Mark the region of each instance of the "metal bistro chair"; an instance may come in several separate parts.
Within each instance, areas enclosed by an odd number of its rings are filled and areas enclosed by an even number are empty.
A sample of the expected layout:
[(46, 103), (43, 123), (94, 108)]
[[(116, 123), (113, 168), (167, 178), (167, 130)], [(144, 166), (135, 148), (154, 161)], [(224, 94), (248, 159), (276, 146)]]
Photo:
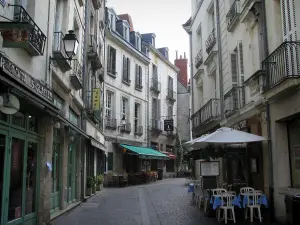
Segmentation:
[[(227, 220), (233, 220), (234, 223), (236, 223), (235, 213), (234, 208), (234, 206), (232, 202), (235, 196), (234, 194), (230, 193), (222, 193), (221, 196), (221, 205), (218, 211), (217, 210), (218, 221), (225, 220), (225, 224), (227, 224)], [(223, 217), (221, 220), (221, 210), (225, 211), (224, 212)], [(232, 217), (228, 217), (228, 209), (230, 213), (231, 211)]]

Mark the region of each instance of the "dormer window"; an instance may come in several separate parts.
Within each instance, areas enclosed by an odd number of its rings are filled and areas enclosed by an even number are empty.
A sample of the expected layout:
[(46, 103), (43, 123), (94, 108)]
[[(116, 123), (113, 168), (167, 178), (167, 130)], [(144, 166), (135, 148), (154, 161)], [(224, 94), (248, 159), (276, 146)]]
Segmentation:
[(126, 41), (129, 41), (129, 30), (127, 26), (125, 24), (124, 26), (124, 36), (123, 36)]
[(141, 50), (141, 45), (140, 38), (138, 35), (136, 38), (136, 47), (140, 52)]
[(110, 26), (113, 31), (114, 29), (114, 23), (115, 19), (114, 21), (114, 16), (112, 13), (110, 16)]

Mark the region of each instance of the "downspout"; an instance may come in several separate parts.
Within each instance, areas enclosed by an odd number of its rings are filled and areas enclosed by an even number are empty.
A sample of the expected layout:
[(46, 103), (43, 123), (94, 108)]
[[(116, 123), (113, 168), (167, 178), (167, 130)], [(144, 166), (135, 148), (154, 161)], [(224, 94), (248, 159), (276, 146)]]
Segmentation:
[[(272, 136), (271, 129), (270, 108), (269, 102), (267, 100), (266, 105), (266, 112), (267, 130), (268, 140), (269, 170), (269, 189), (270, 209), (270, 218), (271, 222), (275, 222), (274, 198), (274, 181), (273, 160), (272, 144), (271, 137)], [(269, 54), (268, 40), (267, 33), (268, 35), (267, 28), (266, 13), (266, 9), (265, 0), (262, 0), (262, 29), (262, 33), (264, 48), (263, 59), (265, 59)]]
[(189, 42), (190, 58), (190, 76), (191, 76), (190, 80), (190, 84), (191, 90), (189, 102), (190, 102), (189, 112), (190, 128), (190, 140), (194, 139), (193, 138), (192, 129), (192, 121), (191, 117), (194, 112), (193, 95), (193, 83), (194, 85), (193, 76), (193, 67), (192, 50), (192, 34), (190, 31), (189, 36)]
[(50, 56), (48, 55), (49, 53), (49, 29), (50, 31), (49, 27), (50, 15), (51, 9), (50, 11), (51, 4), (51, 0), (49, 0), (48, 3), (48, 8), (47, 25), (47, 33), (46, 50), (46, 63), (45, 72), (45, 76), (44, 80), (46, 84), (48, 84), (51, 88), (52, 86), (51, 82), (50, 77), (49, 75), (49, 83), (47, 82), (49, 73), (50, 71), (49, 72), (50, 64), (49, 66), (50, 62)]
[[(88, 27), (89, 20), (88, 13), (88, 5), (89, 1), (85, 0), (84, 21), (85, 19), (84, 31), (83, 58), (83, 80), (82, 78), (83, 85), (82, 96), (84, 104), (85, 106), (86, 102), (86, 91), (87, 93), (86, 80), (87, 76), (86, 75), (88, 71), (87, 70), (87, 30), (89, 29), (85, 29)], [(81, 174), (82, 172), (81, 179), (81, 199), (84, 199), (85, 195), (85, 175), (84, 177), (85, 169), (85, 160), (86, 146), (83, 138), (82, 140), (81, 147), (81, 157), (82, 163)], [(81, 125), (82, 129), (86, 132), (86, 123), (85, 118), (86, 120), (86, 113), (84, 108), (81, 114)]]
[(222, 48), (221, 39), (220, 22), (220, 15), (219, 17), (220, 11), (220, 5), (219, 0), (216, 0), (216, 6), (217, 32), (218, 51), (218, 59), (219, 77), (220, 99), (220, 103), (221, 121), (224, 117), (224, 109), (223, 88), (223, 82), (222, 65)]

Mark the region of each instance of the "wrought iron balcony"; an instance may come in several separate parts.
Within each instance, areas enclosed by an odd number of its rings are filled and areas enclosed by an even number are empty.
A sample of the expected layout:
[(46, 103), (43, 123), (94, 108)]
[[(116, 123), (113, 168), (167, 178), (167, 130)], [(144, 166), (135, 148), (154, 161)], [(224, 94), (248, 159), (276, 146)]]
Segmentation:
[(43, 55), (46, 40), (46, 36), (44, 34), (34, 21), (29, 15), (23, 7), (19, 5), (8, 5), (14, 8), (14, 16), (12, 22), (1, 21), (0, 26), (1, 34), (3, 38), (3, 47), (12, 48), (22, 48), (26, 50), (30, 54), (33, 56)]
[(234, 87), (228, 92), (224, 95), (224, 110), (225, 116), (229, 116), (234, 113), (245, 105), (245, 90), (244, 86), (239, 86), (241, 87)]
[(142, 136), (143, 134), (143, 126), (135, 125), (134, 130), (135, 128), (134, 132), (135, 130), (135, 135)]
[(213, 29), (208, 38), (208, 40), (207, 38), (205, 45), (206, 43), (206, 52), (209, 54), (215, 45), (216, 44), (216, 40), (215, 29)]
[(263, 90), (266, 91), (273, 88), (278, 85), (282, 82), (287, 79), (296, 78), (300, 78), (300, 41), (293, 41), (291, 42), (284, 42), (265, 59), (262, 63), (265, 73), (263, 85)]
[(239, 16), (241, 13), (241, 7), (240, 0), (235, 0), (232, 5), (226, 16), (227, 24), (227, 29), (228, 31), (232, 31), (237, 22), (238, 22)]
[(201, 49), (195, 58), (195, 66), (197, 69), (202, 65), (203, 61), (203, 54), (202, 49)]
[(201, 125), (208, 123), (212, 121), (217, 120), (220, 118), (220, 100), (218, 99), (211, 99), (202, 107), (194, 114), (192, 116), (193, 129), (194, 129)]
[(151, 90), (152, 90), (158, 93), (162, 92), (161, 91), (161, 83), (156, 79), (152, 78), (151, 81), (151, 88), (150, 86)]
[(177, 95), (175, 91), (173, 91), (173, 89), (168, 88), (167, 93), (167, 99), (173, 102), (175, 102), (177, 98)]
[(75, 59), (73, 60), (72, 61), (72, 72), (70, 76), (70, 79), (71, 83), (76, 91), (77, 91), (83, 88), (83, 69), (79, 61)]
[(162, 132), (162, 122), (158, 119), (152, 119), (151, 122), (151, 130), (155, 132), (160, 133)]
[(125, 125), (121, 125), (121, 132), (130, 133), (131, 133), (131, 123), (126, 123)]
[(53, 48), (52, 53), (53, 51), (53, 57), (51, 58), (52, 62), (54, 62), (60, 68), (62, 72), (65, 72), (71, 70), (72, 68), (71, 62), (68, 58), (65, 52), (63, 40), (64, 36), (65, 35), (61, 32), (54, 32), (53, 41)]
[(112, 118), (106, 118), (105, 122), (105, 126), (106, 128), (115, 130), (117, 127), (117, 120)]
[(101, 4), (101, 0), (92, 0), (92, 2), (94, 9), (98, 10), (99, 8), (100, 10)]
[(90, 35), (89, 42), (88, 50), (87, 55), (89, 60), (91, 60), (91, 66), (93, 70), (97, 70), (102, 68), (102, 65), (100, 57), (100, 49), (97, 43), (97, 36), (95, 35)]
[(101, 111), (99, 110), (95, 110), (93, 106), (92, 97), (92, 93), (90, 92), (88, 92), (87, 96), (87, 100), (85, 106), (87, 113), (87, 115), (94, 123), (99, 124), (101, 116)]

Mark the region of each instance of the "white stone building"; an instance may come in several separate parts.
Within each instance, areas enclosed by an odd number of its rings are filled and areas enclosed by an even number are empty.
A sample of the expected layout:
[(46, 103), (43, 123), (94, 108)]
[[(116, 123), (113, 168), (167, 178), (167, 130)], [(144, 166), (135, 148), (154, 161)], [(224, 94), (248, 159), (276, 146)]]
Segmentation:
[(107, 11), (107, 17), (109, 20), (109, 27), (106, 34), (106, 44), (107, 64), (105, 76), (105, 116), (106, 144), (108, 151), (108, 171), (123, 172), (123, 151), (120, 149), (119, 144), (127, 144), (137, 146), (147, 146), (147, 136), (148, 132), (147, 128), (148, 120), (148, 68), (150, 60), (142, 49), (142, 38), (140, 34), (132, 30), (133, 25), (128, 23), (128, 21), (120, 19), (114, 10), (109, 8)]

